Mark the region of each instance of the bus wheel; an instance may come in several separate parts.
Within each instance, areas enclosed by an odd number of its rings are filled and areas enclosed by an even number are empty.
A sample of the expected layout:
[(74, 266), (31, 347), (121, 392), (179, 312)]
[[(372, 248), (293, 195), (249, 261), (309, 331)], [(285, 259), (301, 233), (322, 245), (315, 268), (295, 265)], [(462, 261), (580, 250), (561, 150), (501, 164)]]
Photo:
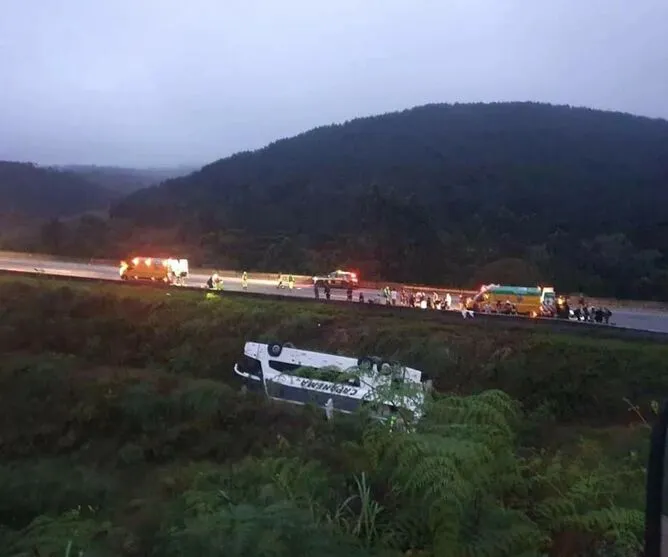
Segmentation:
[(363, 368), (368, 368), (370, 371), (373, 367), (374, 361), (369, 357), (364, 356), (366, 357), (359, 358), (358, 361), (358, 367)]
[(282, 350), (282, 348), (281, 344), (276, 343), (272, 343), (268, 345), (268, 352), (270, 356), (277, 357), (281, 354)]
[(377, 364), (379, 369), (378, 370), (382, 375), (386, 375), (386, 376), (391, 374), (393, 370), (393, 366), (391, 362), (387, 361), (383, 361)]
[(285, 342), (287, 343), (283, 343), (283, 348), (293, 348), (294, 350), (295, 346), (290, 342)]

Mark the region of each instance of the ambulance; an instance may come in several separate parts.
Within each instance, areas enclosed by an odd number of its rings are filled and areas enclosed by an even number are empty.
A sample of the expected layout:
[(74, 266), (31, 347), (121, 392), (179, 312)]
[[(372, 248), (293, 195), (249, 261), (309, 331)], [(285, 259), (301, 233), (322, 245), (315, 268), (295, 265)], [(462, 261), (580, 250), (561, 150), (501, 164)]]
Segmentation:
[(161, 281), (173, 285), (184, 286), (189, 273), (188, 260), (186, 259), (141, 257), (134, 257), (126, 261), (121, 261), (119, 269), (119, 275), (122, 280), (143, 281)]

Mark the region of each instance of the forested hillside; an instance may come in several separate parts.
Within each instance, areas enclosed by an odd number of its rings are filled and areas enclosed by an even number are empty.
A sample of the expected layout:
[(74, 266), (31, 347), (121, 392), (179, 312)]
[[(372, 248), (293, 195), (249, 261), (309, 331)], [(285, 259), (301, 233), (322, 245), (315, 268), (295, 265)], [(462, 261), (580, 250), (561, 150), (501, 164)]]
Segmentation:
[(118, 198), (118, 194), (91, 182), (76, 174), (52, 169), (41, 168), (31, 163), (0, 161), (0, 212), (9, 219), (10, 215), (20, 218), (48, 218), (74, 215), (87, 211), (107, 208), (112, 200)]
[(532, 103), (487, 104), (431, 105), (321, 128), (210, 164), (197, 172), (133, 194), (114, 207), (112, 216), (126, 225), (178, 228), (179, 237), (250, 269), (326, 270), (335, 265), (355, 265), (367, 276), (473, 286), (481, 280), (548, 281), (563, 289), (623, 297), (668, 298), (668, 215), (668, 122), (629, 115)]

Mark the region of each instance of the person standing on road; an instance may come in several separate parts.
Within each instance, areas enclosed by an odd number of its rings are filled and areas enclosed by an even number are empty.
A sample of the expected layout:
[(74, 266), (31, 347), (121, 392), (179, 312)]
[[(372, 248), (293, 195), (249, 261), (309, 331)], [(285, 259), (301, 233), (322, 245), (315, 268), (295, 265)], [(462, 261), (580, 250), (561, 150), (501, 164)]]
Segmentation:
[(242, 274), (242, 287), (244, 291), (247, 290), (248, 286), (248, 275), (246, 271), (245, 270)]
[(352, 301), (353, 293), (353, 291), (352, 286), (349, 285), (347, 289), (347, 301)]
[(325, 284), (324, 288), (325, 292), (326, 299), (329, 300), (330, 300), (331, 296), (331, 290), (329, 284)]
[(318, 285), (316, 284), (314, 284), (314, 289), (315, 299), (319, 299), (320, 297), (320, 290)]
[(288, 286), (291, 291), (294, 287), (294, 278), (292, 274), (291, 273), (288, 277)]

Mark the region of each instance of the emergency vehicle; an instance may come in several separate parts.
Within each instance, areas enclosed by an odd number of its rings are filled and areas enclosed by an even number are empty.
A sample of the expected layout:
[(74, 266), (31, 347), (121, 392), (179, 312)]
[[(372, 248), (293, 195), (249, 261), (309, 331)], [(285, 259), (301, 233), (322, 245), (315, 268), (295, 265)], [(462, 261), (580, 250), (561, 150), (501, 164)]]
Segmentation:
[(349, 414), (369, 405), (380, 420), (399, 415), (407, 424), (421, 419), (426, 394), (432, 390), (431, 382), (418, 370), (402, 366), (397, 362), (392, 362), (373, 357), (355, 358), (299, 349), (290, 344), (247, 342), (244, 348), (244, 356), (234, 366), (234, 373), (242, 379), (249, 390), (260, 391), (272, 399), (300, 405), (312, 403), (324, 409), (331, 408), (340, 412)]
[(189, 273), (188, 260), (184, 259), (167, 258), (165, 259), (146, 257), (135, 257), (127, 261), (121, 261), (119, 269), (120, 278), (124, 280), (146, 281), (162, 281), (174, 285), (184, 286)]
[(350, 288), (355, 289), (358, 287), (358, 278), (356, 273), (347, 271), (337, 270), (325, 275), (312, 277), (313, 284), (316, 286), (323, 287), (327, 285), (331, 288), (341, 288), (346, 289)]
[(468, 299), (465, 304), (466, 309), (479, 312), (527, 315), (533, 317), (553, 317), (556, 313), (556, 297), (554, 287), (538, 287), (504, 286), (497, 284), (489, 284), (481, 287), (480, 291), (472, 298)]

